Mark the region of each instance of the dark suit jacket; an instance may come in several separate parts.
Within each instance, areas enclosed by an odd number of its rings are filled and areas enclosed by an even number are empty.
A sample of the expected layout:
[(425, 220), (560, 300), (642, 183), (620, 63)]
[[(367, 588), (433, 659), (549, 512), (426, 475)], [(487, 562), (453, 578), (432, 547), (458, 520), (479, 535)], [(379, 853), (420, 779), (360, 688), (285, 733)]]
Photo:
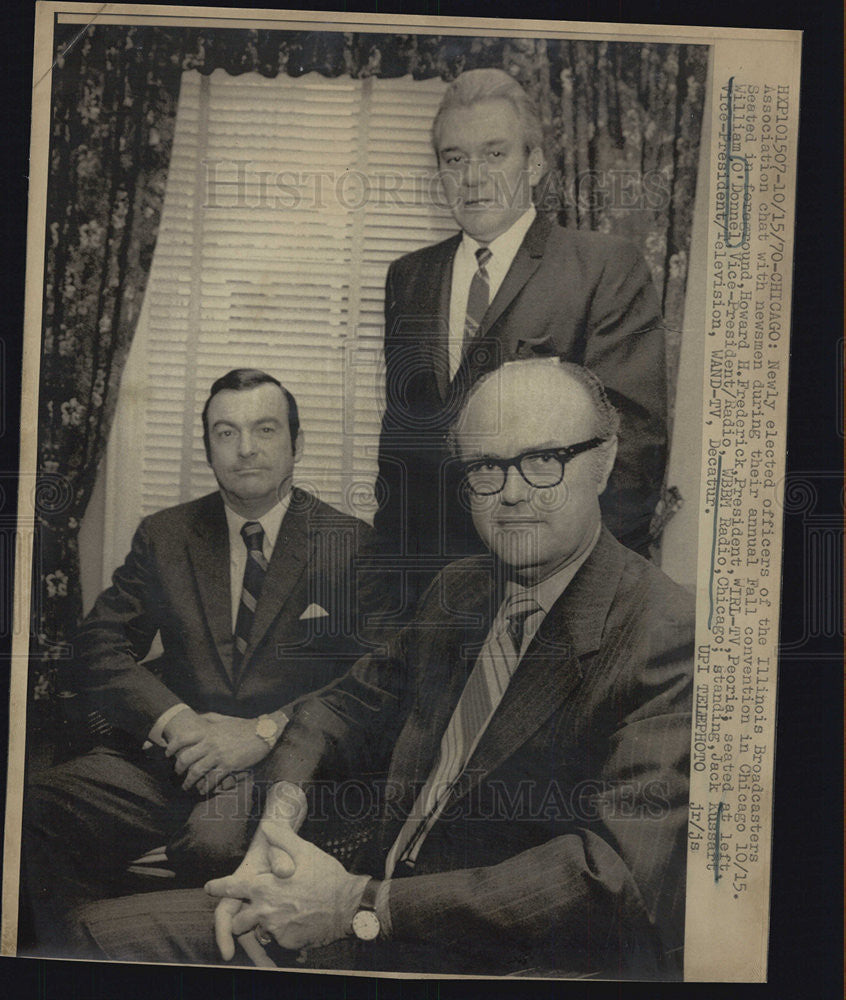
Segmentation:
[[(528, 969), (613, 975), (671, 976), (683, 942), (685, 845), (687, 815), (694, 614), (692, 598), (659, 570), (603, 532), (597, 546), (540, 627), (440, 819), (424, 843), (413, 875), (392, 879), (390, 906), (394, 937), (386, 963), (389, 968), (435, 972), (509, 973)], [(423, 598), (414, 621), (393, 640), (386, 656), (365, 656), (346, 677), (301, 704), (275, 752), (275, 773), (306, 783), (319, 774), (369, 776), (382, 797), (378, 838), (361, 869), (380, 876), (387, 854), (416, 795), (435, 763), (439, 744), (501, 597), (483, 557), (448, 566)]]
[(604, 520), (614, 534), (634, 549), (645, 550), (651, 518), (661, 490), (666, 456), (666, 389), (664, 335), (660, 306), (647, 266), (633, 245), (601, 234), (565, 229), (539, 215), (531, 226), (466, 355), (456, 379), (450, 384), (447, 349), (452, 265), (462, 234), (397, 259), (388, 270), (385, 297), (386, 408), (380, 437), (379, 470), (384, 505), (374, 524), (385, 548), (402, 554), (444, 556), (446, 561), (482, 551), (465, 506), (458, 499), (459, 472), (444, 445), (444, 434), (460, 408), (462, 392), (483, 373), (510, 359), (535, 355), (558, 355), (591, 368), (602, 379), (622, 418), (616, 466), (602, 500)]
[[(87, 707), (99, 709), (109, 722), (138, 737), (144, 738), (157, 718), (172, 705), (183, 701), (196, 710), (251, 717), (283, 707), (343, 673), (369, 647), (365, 617), (379, 608), (380, 594), (366, 565), (374, 534), (370, 527), (295, 488), (275, 545), (256, 610), (248, 648), (236, 677), (233, 671), (229, 541), (223, 502), (218, 492), (155, 514), (141, 521), (125, 564), (114, 573), (112, 586), (101, 594), (76, 636), (76, 680)], [(141, 662), (159, 631), (165, 651), (154, 672)], [(314, 603), (329, 614), (303, 620), (301, 616)]]

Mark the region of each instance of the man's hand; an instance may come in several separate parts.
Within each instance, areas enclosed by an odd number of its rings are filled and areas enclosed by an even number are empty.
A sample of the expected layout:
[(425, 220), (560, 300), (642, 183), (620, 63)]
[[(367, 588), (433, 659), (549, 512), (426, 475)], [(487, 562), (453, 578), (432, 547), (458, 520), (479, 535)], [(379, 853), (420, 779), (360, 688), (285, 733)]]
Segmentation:
[[(261, 875), (269, 874), (279, 879), (289, 878), (295, 870), (294, 862), (287, 853), (271, 844), (261, 826), (260, 826), (243, 860), (234, 873), (229, 878), (245, 883), (250, 883)], [(233, 930), (233, 922), (237, 915), (247, 904), (241, 898), (225, 898), (220, 901), (215, 910), (215, 937), (223, 960), (229, 961), (234, 957), (235, 949), (234, 938), (244, 932)]]
[(277, 848), (288, 855), (295, 870), (281, 878), (284, 866), (277, 860), (275, 869), (257, 874), (253, 868), (208, 882), (205, 887), (208, 894), (239, 903), (237, 912), (219, 906), (215, 919), (218, 944), (224, 958), (230, 958), (234, 952), (232, 937), (248, 932), (259, 924), (276, 939), (283, 948), (294, 950), (327, 944), (350, 934), (352, 921), (369, 877), (350, 875), (337, 860), (298, 836), (286, 822), (263, 823), (260, 829), (268, 849)]
[[(287, 878), (294, 873), (294, 864), (289, 854), (272, 843), (268, 838), (267, 831), (284, 824), (296, 832), (306, 817), (307, 807), (305, 796), (298, 787), (283, 781), (273, 785), (268, 794), (265, 809), (265, 814), (241, 863), (231, 877), (249, 881), (262, 874), (272, 873), (278, 878)], [(241, 899), (225, 898), (218, 903), (215, 913), (215, 933), (218, 946), (224, 960), (231, 960), (234, 956), (235, 947), (231, 921), (246, 903)], [(248, 949), (249, 956), (255, 961), (257, 956)], [(241, 942), (247, 949), (249, 942)]]
[(175, 773), (186, 776), (182, 787), (186, 791), (196, 786), (198, 792), (203, 795), (212, 790), (229, 775), (252, 767), (263, 759), (270, 751), (269, 744), (255, 734), (256, 719), (239, 719), (210, 712), (201, 716), (189, 709), (180, 712), (169, 722), (164, 735), (167, 741), (166, 756), (175, 758)]

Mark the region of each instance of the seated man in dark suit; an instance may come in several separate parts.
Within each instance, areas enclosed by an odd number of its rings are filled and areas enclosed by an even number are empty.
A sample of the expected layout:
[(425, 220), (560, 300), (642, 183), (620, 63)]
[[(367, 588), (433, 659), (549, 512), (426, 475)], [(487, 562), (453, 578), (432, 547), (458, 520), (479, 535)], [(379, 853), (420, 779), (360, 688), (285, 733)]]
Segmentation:
[[(36, 928), (41, 943), (62, 940), (61, 915), (81, 901), (127, 891), (126, 866), (144, 856), (154, 864), (138, 871), (175, 871), (183, 882), (200, 886), (210, 871), (231, 872), (249, 842), (254, 778), (260, 778), (297, 698), (341, 676), (372, 644), (362, 640), (362, 619), (379, 608), (380, 592), (365, 564), (372, 546), (372, 528), (292, 486), (293, 469), (302, 454), (303, 438), (295, 399), (274, 377), (256, 370), (238, 368), (214, 382), (203, 412), (204, 444), (220, 491), (143, 519), (129, 554), (81, 627), (75, 640), (79, 697), (123, 734), (120, 740), (53, 768), (30, 783), (26, 798), (23, 846)], [(159, 632), (164, 651), (154, 670), (142, 662)]]
[[(79, 922), (90, 954), (146, 961), (214, 961), (215, 937), (225, 959), (234, 956), (236, 937), (252, 957), (260, 944), (278, 964), (293, 965), (298, 949), (310, 949), (306, 961), (315, 967), (390, 969), (410, 972), (677, 977), (683, 932), (694, 615), (693, 598), (648, 561), (620, 545), (601, 524), (599, 501), (616, 457), (617, 415), (593, 373), (556, 358), (509, 362), (476, 384), (453, 431), (477, 529), (489, 552), (445, 567), (425, 594), (412, 622), (389, 641), (387, 653), (365, 655), (345, 677), (301, 702), (273, 754), (275, 774), (285, 778), (268, 796), (265, 815), (245, 859), (232, 876), (209, 882), (206, 892), (159, 893), (86, 907)], [(344, 804), (345, 777), (354, 780), (352, 801), (360, 804), (362, 782), (369, 782), (378, 817), (375, 835), (350, 870), (294, 831), (303, 788), (313, 803), (325, 777), (337, 780), (335, 801)]]
[(482, 551), (460, 491), (460, 469), (446, 447), (445, 436), (468, 385), (506, 360), (541, 355), (556, 356), (587, 366), (601, 378), (621, 418), (618, 459), (601, 502), (605, 525), (626, 545), (647, 555), (652, 517), (662, 488), (666, 455), (666, 404), (665, 338), (659, 299), (644, 259), (633, 244), (599, 233), (565, 228), (533, 207), (533, 190), (543, 192), (546, 170), (541, 119), (530, 97), (510, 74), (496, 68), (465, 71), (447, 89), (433, 124), (432, 140), (445, 196), (461, 232), (449, 239), (398, 258), (388, 270), (385, 293), (386, 406), (379, 445), (379, 470), (383, 503), (374, 524), (384, 551), (418, 560), (404, 566), (409, 592), (405, 607), (413, 611), (416, 594), (445, 562)]

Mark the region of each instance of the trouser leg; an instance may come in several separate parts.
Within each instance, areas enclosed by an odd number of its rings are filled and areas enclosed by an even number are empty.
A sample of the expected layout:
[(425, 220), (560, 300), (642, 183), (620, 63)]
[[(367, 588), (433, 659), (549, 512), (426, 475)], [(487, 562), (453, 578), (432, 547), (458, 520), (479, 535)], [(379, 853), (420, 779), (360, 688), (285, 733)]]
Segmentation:
[[(181, 964), (224, 964), (216, 944), (214, 930), (214, 910), (219, 901), (200, 890), (176, 890), (108, 900), (88, 905), (76, 912), (75, 938), (79, 956), (96, 960)], [(266, 948), (266, 956), (279, 968), (352, 969), (359, 967), (359, 945), (354, 939), (345, 938), (326, 946), (299, 953), (283, 949), (273, 940)], [(236, 940), (236, 954), (230, 965), (251, 967), (254, 963)]]
[(184, 823), (167, 844), (168, 864), (176, 870), (176, 883), (179, 887), (202, 886), (206, 880), (231, 874), (240, 863), (252, 837), (259, 818), (253, 807), (253, 781), (250, 774), (243, 774), (233, 788), (196, 801)]
[[(148, 893), (90, 904), (77, 911), (73, 940), (78, 955), (95, 960), (214, 964), (222, 961), (215, 943), (214, 930), (214, 910), (218, 901), (197, 889)], [(234, 964), (250, 964), (247, 959)]]
[(127, 863), (155, 847), (164, 844), (185, 821), (196, 801), (182, 791), (170, 764), (160, 753), (129, 755), (107, 748), (99, 748), (39, 775), (27, 789), (24, 805), (23, 850), (26, 878), (39, 945), (61, 948), (67, 929), (67, 916), (71, 909), (87, 901), (127, 892)]

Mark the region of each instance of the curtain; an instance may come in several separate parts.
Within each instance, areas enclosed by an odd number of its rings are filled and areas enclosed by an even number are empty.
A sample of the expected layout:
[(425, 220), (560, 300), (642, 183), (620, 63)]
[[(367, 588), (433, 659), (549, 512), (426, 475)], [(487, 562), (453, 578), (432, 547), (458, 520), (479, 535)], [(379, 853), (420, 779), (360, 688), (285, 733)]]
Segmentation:
[(58, 25), (56, 35), (46, 233), (44, 315), (40, 381), (36, 547), (33, 578), (32, 689), (36, 698), (48, 698), (60, 687), (59, 670), (72, 656), (70, 641), (82, 614), (77, 533), (104, 453), (125, 362), (141, 305), (160, 221), (182, 71), (302, 75), (313, 70), (331, 78), (340, 75), (452, 79), (466, 69), (495, 65), (513, 74), (539, 101), (547, 133), (550, 172), (538, 207), (556, 214), (564, 224), (625, 235), (640, 245), (652, 269), (672, 332), (670, 375), (674, 379), (686, 276), (708, 48), (659, 44), (292, 31)]
[(707, 47), (662, 44), (562, 42), (549, 49), (549, 71), (534, 83), (537, 100), (550, 116), (556, 187), (550, 193), (562, 224), (619, 235), (639, 244), (661, 296), (667, 332), (669, 386), (674, 390), (680, 347), (707, 63)]
[(40, 502), (36, 502), (35, 580), (32, 645), (35, 698), (48, 696), (56, 686), (57, 667), (71, 658), (70, 639), (80, 619), (82, 607), (78, 553), (78, 528), (92, 491), (117, 399), (121, 370), (127, 356), (149, 272), (163, 200), (174, 127), (181, 68), (171, 45), (148, 46), (134, 29), (93, 28), (82, 31), (58, 25), (53, 77), (51, 139), (46, 215), (45, 277), (39, 407), (38, 465)]

